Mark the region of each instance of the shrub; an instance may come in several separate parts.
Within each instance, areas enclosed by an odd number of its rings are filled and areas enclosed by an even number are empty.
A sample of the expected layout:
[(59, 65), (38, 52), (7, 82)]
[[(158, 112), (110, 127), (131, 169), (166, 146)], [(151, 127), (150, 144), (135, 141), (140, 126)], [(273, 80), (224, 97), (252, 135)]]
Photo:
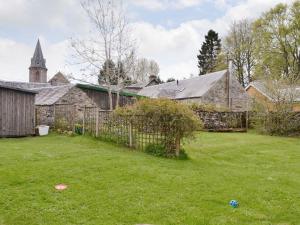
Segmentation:
[(300, 130), (300, 113), (294, 112), (292, 111), (292, 107), (287, 103), (283, 102), (274, 104), (276, 105), (271, 109), (268, 108), (263, 104), (255, 102), (254, 105), (254, 111), (250, 119), (252, 126), (260, 132), (266, 134), (273, 135), (288, 136), (295, 135), (299, 134)]
[(145, 151), (146, 153), (156, 156), (163, 157), (167, 157), (166, 153), (165, 148), (163, 145), (157, 144), (150, 144), (146, 146)]
[[(162, 157), (171, 158), (175, 156), (173, 155), (169, 155), (164, 146), (160, 144), (150, 144), (146, 146), (145, 151), (147, 153), (151, 155), (153, 155), (158, 157)], [(180, 149), (179, 155), (177, 159), (184, 160), (188, 159), (188, 156), (184, 149)]]
[(189, 106), (192, 110), (198, 112), (196, 111), (211, 112), (229, 112), (229, 109), (225, 107), (217, 107), (216, 105), (203, 103), (192, 103), (187, 105), (189, 105)]
[(189, 138), (193, 136), (194, 131), (198, 130), (203, 127), (202, 123), (196, 114), (185, 104), (167, 99), (141, 99), (131, 106), (127, 106), (122, 108), (118, 108), (113, 115), (118, 117), (121, 116), (125, 116), (130, 118), (130, 121), (133, 127), (136, 127), (136, 129), (141, 129), (139, 125), (140, 120), (136, 119), (137, 117), (142, 116), (143, 122), (145, 124), (147, 124), (147, 131), (159, 131), (161, 135), (165, 137), (163, 145), (165, 151), (165, 155), (174, 155), (179, 156), (180, 150), (180, 140), (185, 137)]

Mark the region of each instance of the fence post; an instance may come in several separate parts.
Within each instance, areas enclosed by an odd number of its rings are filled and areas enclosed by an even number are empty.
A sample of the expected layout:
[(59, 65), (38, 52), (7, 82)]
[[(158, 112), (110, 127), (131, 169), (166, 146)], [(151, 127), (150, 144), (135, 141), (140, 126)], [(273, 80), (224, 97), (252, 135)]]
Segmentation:
[(56, 125), (56, 105), (54, 102), (53, 108), (54, 106), (53, 111), (53, 125), (55, 131)]
[(82, 135), (86, 134), (85, 133), (85, 122), (86, 110), (86, 106), (84, 106), (83, 119), (83, 124), (82, 131)]
[(99, 110), (97, 106), (96, 111), (96, 127), (95, 125), (96, 133), (96, 137), (98, 137), (99, 131)]
[(76, 127), (75, 127), (76, 113), (76, 106), (77, 105), (73, 104), (72, 111), (72, 119), (73, 133), (75, 133)]
[(249, 113), (247, 109), (246, 114), (246, 131), (248, 131), (248, 129), (249, 123), (248, 125), (249, 121)]
[(132, 125), (130, 120), (129, 125), (129, 147), (131, 148), (133, 146), (132, 143)]

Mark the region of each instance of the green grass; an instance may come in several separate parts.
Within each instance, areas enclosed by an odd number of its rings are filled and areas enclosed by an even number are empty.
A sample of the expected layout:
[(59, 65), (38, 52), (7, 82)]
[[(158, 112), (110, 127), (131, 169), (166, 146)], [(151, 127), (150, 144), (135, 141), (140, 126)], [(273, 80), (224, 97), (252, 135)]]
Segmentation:
[[(133, 151), (86, 137), (71, 137), (52, 135), (45, 137), (0, 140), (0, 225), (66, 225), (71, 224), (94, 225), (131, 225), (141, 223), (161, 225), (205, 225), (230, 224), (241, 225), (249, 224), (258, 225), (300, 225), (300, 139), (262, 136), (253, 133), (247, 134), (200, 133), (194, 141), (184, 144), (191, 160), (174, 160), (154, 157), (141, 152)], [(54, 184), (65, 183), (70, 187), (61, 193), (54, 190)], [(234, 209), (227, 204), (232, 199), (237, 199), (240, 203), (240, 208)]]

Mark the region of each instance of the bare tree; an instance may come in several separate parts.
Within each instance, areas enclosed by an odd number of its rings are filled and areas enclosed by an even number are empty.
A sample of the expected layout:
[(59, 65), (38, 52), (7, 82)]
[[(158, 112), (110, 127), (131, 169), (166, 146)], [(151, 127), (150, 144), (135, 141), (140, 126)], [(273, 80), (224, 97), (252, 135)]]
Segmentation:
[(248, 85), (252, 80), (252, 75), (254, 64), (254, 53), (253, 38), (251, 26), (251, 22), (247, 20), (241, 20), (243, 21), (234, 22), (231, 26), (230, 30), (225, 40), (225, 45), (224, 47), (227, 52), (229, 58), (232, 60), (235, 72), (236, 75), (239, 81), (244, 87)]
[[(98, 77), (104, 64), (106, 68), (101, 72), (101, 80), (107, 85), (109, 98), (109, 106), (111, 110), (113, 109), (112, 96), (112, 81), (117, 80), (117, 87), (121, 79), (120, 80), (121, 72), (121, 66), (123, 61), (129, 53), (132, 46), (129, 39), (129, 32), (127, 19), (122, 0), (84, 0), (81, 5), (89, 19), (93, 28), (91, 35), (83, 40), (77, 39), (72, 39), (72, 46), (75, 51), (76, 58), (80, 60), (79, 62), (83, 67), (84, 76), (89, 77), (94, 76)], [(112, 70), (109, 68), (110, 62), (115, 62), (117, 66), (117, 70)], [(117, 93), (119, 93), (119, 88), (117, 88)]]
[(153, 60), (152, 59), (149, 63), (149, 70), (148, 68), (149, 72), (149, 75), (152, 76), (158, 76), (160, 70), (159, 66), (157, 62)]
[(133, 81), (136, 82), (144, 82), (148, 80), (150, 76), (158, 76), (160, 70), (157, 62), (153, 60), (149, 60), (145, 58), (141, 58), (139, 59), (138, 59), (135, 65), (136, 69), (136, 73), (134, 78)]

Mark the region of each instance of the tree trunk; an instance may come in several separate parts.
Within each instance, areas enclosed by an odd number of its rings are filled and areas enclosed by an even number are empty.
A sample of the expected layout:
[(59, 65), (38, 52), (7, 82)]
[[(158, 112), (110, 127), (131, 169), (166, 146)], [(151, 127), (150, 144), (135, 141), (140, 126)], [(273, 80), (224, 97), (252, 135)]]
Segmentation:
[(110, 86), (108, 90), (109, 104), (109, 109), (112, 110), (113, 110), (113, 106), (112, 95), (111, 87)]

